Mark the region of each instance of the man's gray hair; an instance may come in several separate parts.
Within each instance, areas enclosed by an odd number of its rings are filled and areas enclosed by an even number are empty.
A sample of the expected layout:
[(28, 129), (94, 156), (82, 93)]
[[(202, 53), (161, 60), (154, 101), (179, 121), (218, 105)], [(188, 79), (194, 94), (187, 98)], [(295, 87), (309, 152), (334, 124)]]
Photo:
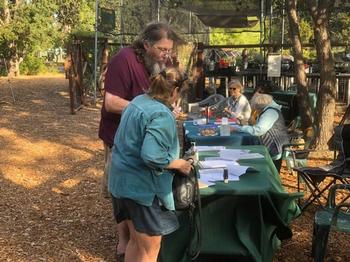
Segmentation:
[(175, 46), (184, 44), (185, 42), (170, 26), (170, 25), (164, 22), (152, 22), (148, 24), (147, 24), (145, 28), (143, 30), (136, 38), (132, 44), (135, 50), (136, 49), (143, 49), (144, 47), (143, 48), (144, 43), (149, 42), (152, 46), (155, 42), (159, 41), (164, 38), (168, 39), (173, 41)]
[(266, 106), (272, 103), (273, 99), (274, 98), (270, 95), (266, 94), (262, 94), (256, 93), (252, 98), (250, 101), (250, 103), (252, 110), (256, 110), (259, 111), (263, 110)]

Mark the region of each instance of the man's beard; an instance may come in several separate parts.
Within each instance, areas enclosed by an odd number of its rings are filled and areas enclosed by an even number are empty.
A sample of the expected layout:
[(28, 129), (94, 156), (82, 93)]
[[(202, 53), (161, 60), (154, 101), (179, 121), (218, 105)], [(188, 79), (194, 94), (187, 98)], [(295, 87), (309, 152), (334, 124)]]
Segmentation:
[(165, 63), (161, 63), (156, 61), (152, 56), (146, 53), (145, 54), (144, 60), (145, 62), (145, 66), (147, 70), (150, 74), (152, 76), (158, 74), (164, 69), (166, 68)]

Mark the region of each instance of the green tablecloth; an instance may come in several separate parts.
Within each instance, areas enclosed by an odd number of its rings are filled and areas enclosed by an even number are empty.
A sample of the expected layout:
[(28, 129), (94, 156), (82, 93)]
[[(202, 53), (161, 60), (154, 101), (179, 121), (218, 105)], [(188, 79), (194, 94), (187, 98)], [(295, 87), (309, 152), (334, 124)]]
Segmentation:
[[(281, 240), (293, 236), (289, 226), (290, 221), (299, 215), (300, 211), (294, 201), (302, 194), (291, 194), (286, 192), (281, 184), (280, 178), (268, 153), (264, 146), (242, 146), (241, 149), (248, 149), (263, 154), (266, 158), (250, 160), (240, 160), (241, 164), (248, 165), (259, 171), (249, 172), (240, 177), (240, 181), (225, 183), (219, 182), (214, 185), (200, 190), (202, 203), (202, 216), (201, 221), (202, 237), (201, 256), (199, 261), (204, 259), (203, 255), (208, 254), (226, 255), (230, 256), (227, 261), (272, 261), (273, 255)], [(163, 238), (162, 245), (158, 260), (165, 262), (191, 261), (186, 255), (189, 237), (188, 212), (179, 213), (180, 229), (173, 233)], [(199, 154), (201, 157), (218, 154), (208, 152)]]

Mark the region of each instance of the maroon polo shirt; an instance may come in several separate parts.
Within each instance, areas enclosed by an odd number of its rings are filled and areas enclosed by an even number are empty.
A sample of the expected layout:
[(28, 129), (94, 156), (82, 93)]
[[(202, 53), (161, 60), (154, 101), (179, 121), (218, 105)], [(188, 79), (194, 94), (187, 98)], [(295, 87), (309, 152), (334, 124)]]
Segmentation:
[[(130, 101), (136, 96), (144, 93), (148, 88), (150, 83), (149, 78), (150, 76), (143, 63), (139, 62), (133, 49), (129, 47), (127, 47), (120, 50), (111, 60), (108, 65), (105, 80), (105, 91)], [(105, 109), (105, 100), (101, 110), (101, 117), (99, 129), (99, 138), (109, 145), (113, 146), (114, 137), (122, 115), (108, 112)]]

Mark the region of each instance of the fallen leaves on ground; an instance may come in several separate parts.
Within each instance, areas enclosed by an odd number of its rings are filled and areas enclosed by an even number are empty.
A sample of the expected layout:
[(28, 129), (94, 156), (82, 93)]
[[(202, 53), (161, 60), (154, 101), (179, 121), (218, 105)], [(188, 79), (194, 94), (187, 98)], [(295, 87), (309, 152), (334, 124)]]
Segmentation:
[[(103, 167), (103, 146), (97, 136), (100, 114), (100, 102), (95, 106), (86, 107), (74, 115), (70, 115), (68, 88), (68, 81), (62, 76), (45, 76), (41, 77), (23, 77), (12, 79), (0, 78), (0, 214), (0, 261), (87, 261), (91, 262), (104, 261), (115, 261), (114, 254), (117, 238), (110, 200), (100, 197), (100, 183)], [(312, 261), (310, 256), (313, 218), (316, 207), (311, 205), (300, 217), (292, 221), (293, 237), (283, 242), (273, 261)], [(331, 232), (326, 261), (350, 261), (350, 240), (349, 235)], [(282, 179), (287, 191), (296, 192), (296, 176), (292, 175), (283, 166), (281, 174)], [(331, 160), (333, 155), (329, 151), (328, 154), (314, 155), (309, 164), (316, 166)], [(15, 96), (15, 103), (11, 93), (11, 87)]]

